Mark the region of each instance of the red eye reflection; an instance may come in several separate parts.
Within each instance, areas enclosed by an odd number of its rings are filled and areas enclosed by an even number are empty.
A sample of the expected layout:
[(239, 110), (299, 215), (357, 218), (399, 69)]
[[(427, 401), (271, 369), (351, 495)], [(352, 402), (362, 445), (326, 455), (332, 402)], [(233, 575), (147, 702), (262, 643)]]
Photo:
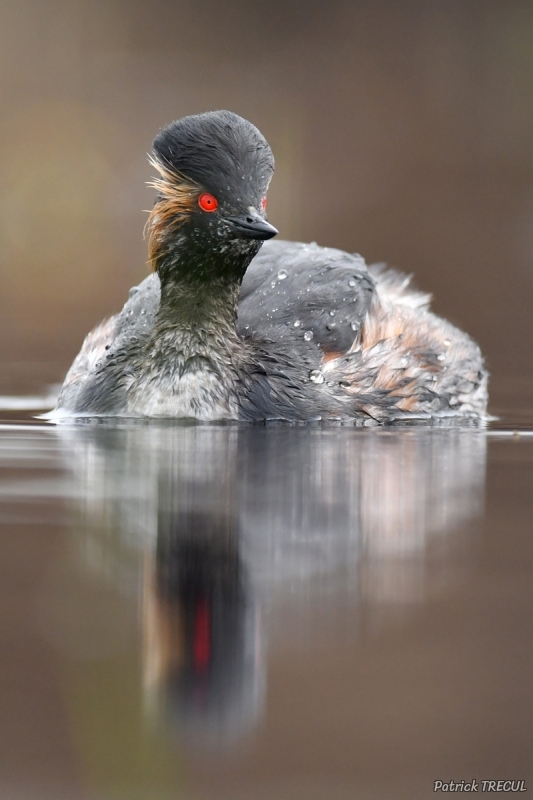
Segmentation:
[(266, 196), (262, 199), (261, 204), (262, 210), (264, 211), (266, 210), (267, 202), (267, 198)]
[(199, 207), (203, 210), (207, 212), (212, 212), (217, 210), (218, 206), (218, 202), (216, 198), (211, 194), (207, 193), (200, 194), (198, 201)]

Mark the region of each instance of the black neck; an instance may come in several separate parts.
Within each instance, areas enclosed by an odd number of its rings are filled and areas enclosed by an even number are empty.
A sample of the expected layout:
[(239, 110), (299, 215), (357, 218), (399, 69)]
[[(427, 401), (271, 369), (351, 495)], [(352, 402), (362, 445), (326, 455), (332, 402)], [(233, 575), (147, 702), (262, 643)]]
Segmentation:
[(216, 240), (213, 245), (213, 237), (204, 237), (198, 232), (178, 231), (171, 239), (166, 241), (156, 257), (155, 264), (161, 283), (161, 301), (156, 325), (179, 327), (189, 330), (204, 329), (224, 335), (230, 329), (235, 330), (239, 289), (247, 267), (261, 246), (262, 242), (249, 240)]

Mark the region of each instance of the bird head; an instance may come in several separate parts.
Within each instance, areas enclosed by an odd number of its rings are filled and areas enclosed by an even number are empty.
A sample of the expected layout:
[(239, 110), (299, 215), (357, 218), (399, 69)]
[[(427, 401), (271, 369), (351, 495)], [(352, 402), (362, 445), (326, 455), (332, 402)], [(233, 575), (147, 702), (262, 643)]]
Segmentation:
[(148, 221), (150, 260), (155, 270), (163, 257), (170, 252), (178, 240), (185, 241), (198, 252), (217, 251), (233, 251), (254, 256), (262, 241), (274, 237), (278, 231), (266, 220), (266, 194), (275, 165), (270, 147), (258, 129), (248, 121), (229, 111), (216, 111), (180, 119), (163, 128), (154, 140), (151, 161), (159, 176), (150, 184), (159, 192)]

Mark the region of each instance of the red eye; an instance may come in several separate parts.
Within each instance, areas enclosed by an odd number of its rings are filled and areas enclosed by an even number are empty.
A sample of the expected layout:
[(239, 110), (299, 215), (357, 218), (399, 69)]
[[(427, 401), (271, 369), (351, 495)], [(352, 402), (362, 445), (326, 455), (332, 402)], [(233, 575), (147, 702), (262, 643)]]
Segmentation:
[(266, 196), (262, 199), (261, 206), (263, 211), (267, 210), (266, 209), (267, 203), (267, 198)]
[(212, 212), (218, 209), (218, 201), (212, 194), (204, 193), (199, 196), (198, 203), (201, 209), (207, 212)]

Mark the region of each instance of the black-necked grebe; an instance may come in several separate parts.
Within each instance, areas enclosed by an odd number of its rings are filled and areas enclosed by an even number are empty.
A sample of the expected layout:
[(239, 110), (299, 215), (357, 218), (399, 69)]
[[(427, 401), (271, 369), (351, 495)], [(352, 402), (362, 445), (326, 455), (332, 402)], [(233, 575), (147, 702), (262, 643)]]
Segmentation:
[(153, 182), (158, 194), (148, 221), (150, 259), (154, 273), (132, 290), (123, 310), (91, 331), (67, 375), (52, 416), (118, 416), (191, 418), (203, 421), (236, 420), (336, 421), (359, 424), (415, 419), (464, 418), (483, 419), (487, 401), (487, 376), (479, 348), (467, 335), (428, 311), (429, 297), (410, 288), (409, 278), (393, 271), (367, 266), (361, 257), (330, 248), (281, 241), (262, 243), (278, 233), (265, 217), (266, 193), (273, 172), (274, 160), (266, 140), (252, 124), (228, 110), (182, 118), (161, 130), (154, 142), (152, 162), (160, 176)]

